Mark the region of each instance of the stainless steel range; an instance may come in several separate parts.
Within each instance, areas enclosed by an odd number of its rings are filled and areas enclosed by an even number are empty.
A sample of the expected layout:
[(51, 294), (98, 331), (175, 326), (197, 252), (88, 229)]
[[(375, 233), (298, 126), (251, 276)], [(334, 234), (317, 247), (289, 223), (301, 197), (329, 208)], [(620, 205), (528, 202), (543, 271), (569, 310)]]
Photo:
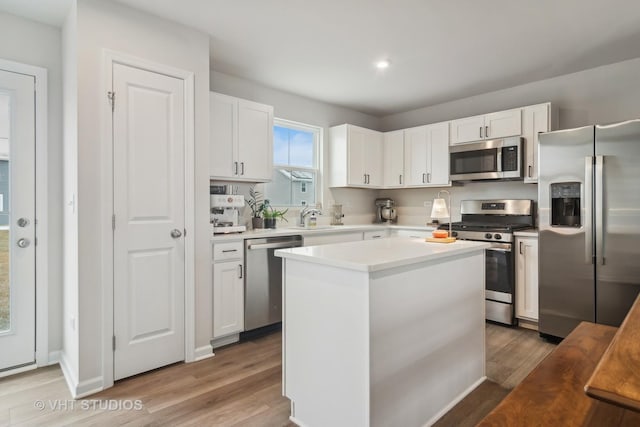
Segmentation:
[[(515, 325), (514, 305), (515, 299), (515, 255), (513, 248), (515, 231), (534, 227), (534, 205), (532, 200), (466, 200), (461, 202), (462, 221), (452, 223), (452, 234), (459, 239), (489, 242), (492, 246), (486, 250), (486, 289), (485, 293), (486, 303), (486, 319), (504, 324)], [(448, 229), (448, 224), (441, 224), (438, 229)]]

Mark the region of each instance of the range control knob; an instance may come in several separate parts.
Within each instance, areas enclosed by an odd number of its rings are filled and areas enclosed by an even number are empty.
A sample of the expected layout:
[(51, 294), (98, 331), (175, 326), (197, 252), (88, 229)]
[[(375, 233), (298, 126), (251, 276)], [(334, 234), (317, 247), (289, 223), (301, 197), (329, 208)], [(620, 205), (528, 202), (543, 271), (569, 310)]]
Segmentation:
[(486, 239), (490, 239), (492, 238), (492, 234), (490, 233), (486, 233), (485, 236)]
[(502, 237), (502, 235), (500, 234), (495, 234), (494, 237), (495, 239), (500, 240)]

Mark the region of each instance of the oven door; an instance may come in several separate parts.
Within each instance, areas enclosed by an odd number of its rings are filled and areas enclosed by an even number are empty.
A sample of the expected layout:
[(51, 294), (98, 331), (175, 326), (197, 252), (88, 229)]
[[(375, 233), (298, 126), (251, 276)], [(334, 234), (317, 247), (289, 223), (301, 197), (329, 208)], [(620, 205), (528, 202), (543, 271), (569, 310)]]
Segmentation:
[(513, 299), (515, 284), (515, 273), (514, 258), (512, 250), (512, 245), (509, 243), (491, 243), (491, 247), (486, 250), (486, 291), (485, 293), (486, 299), (511, 304), (513, 303)]

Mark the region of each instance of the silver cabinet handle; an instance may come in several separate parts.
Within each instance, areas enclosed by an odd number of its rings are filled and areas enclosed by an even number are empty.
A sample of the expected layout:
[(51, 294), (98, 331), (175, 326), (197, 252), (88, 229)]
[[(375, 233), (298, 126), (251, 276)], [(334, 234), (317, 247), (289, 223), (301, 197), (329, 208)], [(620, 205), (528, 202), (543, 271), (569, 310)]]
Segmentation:
[(483, 136), (483, 128), (481, 125), (480, 130), (480, 135), (479, 135), (482, 140)]
[(487, 126), (485, 126), (485, 138), (489, 138), (489, 127)]
[(222, 250), (223, 253), (237, 252), (237, 249), (231, 249), (229, 250)]
[(238, 265), (239, 271), (239, 278), (243, 278), (243, 265), (241, 264)]
[(181, 231), (177, 229), (173, 229), (170, 233), (171, 237), (175, 239), (176, 238), (178, 238), (182, 236), (182, 232)]
[(532, 177), (532, 165), (529, 165), (528, 168), (528, 177)]
[(364, 174), (363, 177), (363, 183), (366, 184), (367, 184), (367, 174)]
[(244, 175), (245, 173), (245, 171), (244, 162), (239, 163), (241, 164), (241, 173), (239, 174)]
[(431, 181), (431, 174), (429, 173), (427, 173), (427, 182), (430, 183)]
[(22, 238), (17, 241), (17, 246), (21, 248), (27, 248), (30, 244), (30, 240), (26, 238)]
[(519, 242), (519, 252), (522, 256), (523, 255), (522, 244), (524, 242)]
[(422, 183), (426, 183), (426, 175), (424, 172), (422, 175)]
[(234, 175), (237, 175), (238, 173), (238, 162), (236, 162), (238, 161), (234, 162)]
[(29, 225), (30, 223), (30, 221), (26, 218), (22, 217), (17, 220), (17, 224), (18, 226), (23, 228)]
[(400, 174), (399, 177), (399, 184), (402, 185), (402, 174)]

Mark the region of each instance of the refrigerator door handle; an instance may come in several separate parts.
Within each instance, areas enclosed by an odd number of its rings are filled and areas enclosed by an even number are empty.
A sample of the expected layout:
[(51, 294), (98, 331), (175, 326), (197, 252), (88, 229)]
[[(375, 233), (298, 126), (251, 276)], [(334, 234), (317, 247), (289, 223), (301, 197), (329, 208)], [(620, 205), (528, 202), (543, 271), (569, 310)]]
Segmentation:
[(593, 207), (593, 203), (592, 199), (593, 193), (593, 177), (594, 160), (592, 156), (587, 156), (585, 159), (584, 195), (584, 218), (585, 240), (585, 264), (593, 264), (595, 254), (593, 244), (593, 217), (592, 213)]
[(604, 156), (599, 155), (596, 156), (595, 173), (595, 228), (596, 250), (596, 260), (598, 265), (605, 265), (604, 248), (604, 221), (603, 212), (604, 214), (603, 182)]

